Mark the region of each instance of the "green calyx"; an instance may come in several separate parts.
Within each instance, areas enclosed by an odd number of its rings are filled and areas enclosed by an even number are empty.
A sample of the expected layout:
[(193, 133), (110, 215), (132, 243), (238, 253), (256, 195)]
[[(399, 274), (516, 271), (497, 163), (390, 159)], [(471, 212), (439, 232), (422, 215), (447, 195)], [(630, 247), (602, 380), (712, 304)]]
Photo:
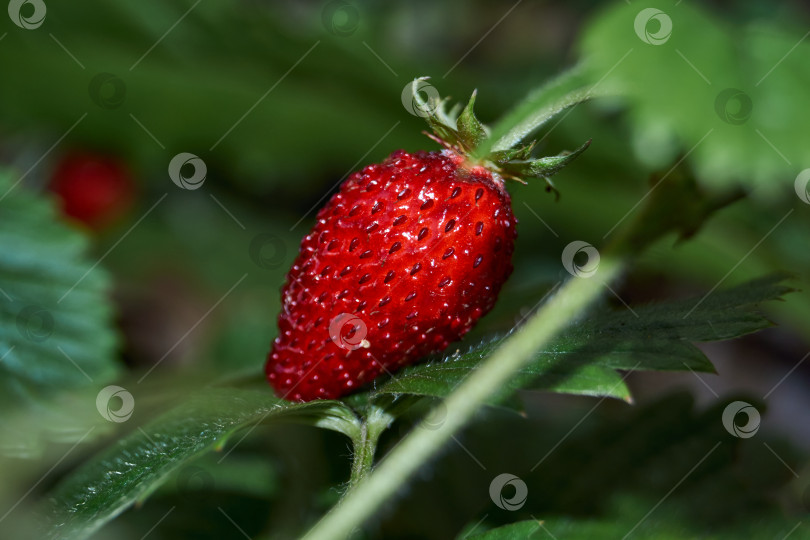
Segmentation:
[[(482, 157), (473, 158), (476, 150), (490, 135), (490, 129), (475, 116), (474, 107), (477, 91), (473, 92), (468, 102), (463, 108), (458, 103), (447, 112), (448, 98), (439, 98), (433, 87), (426, 83), (427, 77), (421, 77), (414, 80), (411, 86), (412, 101), (415, 114), (424, 117), (432, 131), (426, 134), (444, 147), (465, 157), (469, 166), (483, 166), (505, 178), (510, 178), (524, 183), (527, 178), (539, 178), (546, 181), (548, 191), (556, 191), (549, 178), (560, 171), (586, 150), (590, 144), (590, 139), (572, 152), (563, 152), (555, 156), (531, 157), (537, 141), (532, 141), (526, 144), (516, 144), (513, 148), (495, 150)], [(424, 99), (420, 92), (426, 88), (434, 91), (427, 92), (428, 100)]]

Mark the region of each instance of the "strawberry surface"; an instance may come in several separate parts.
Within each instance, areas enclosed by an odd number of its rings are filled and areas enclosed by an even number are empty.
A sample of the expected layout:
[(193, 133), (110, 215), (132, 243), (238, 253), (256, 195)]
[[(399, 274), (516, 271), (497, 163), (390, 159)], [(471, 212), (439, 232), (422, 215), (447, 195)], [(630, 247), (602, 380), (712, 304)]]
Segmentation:
[(482, 166), (466, 167), (463, 157), (449, 149), (441, 152), (394, 153), (381, 164), (370, 165), (348, 178), (317, 216), (316, 224), (304, 239), (283, 288), (279, 330), (266, 364), (266, 376), (280, 397), (298, 401), (341, 397), (386, 373), (390, 374), (430, 353), (441, 351), (469, 331), (480, 317), (493, 307), (500, 288), (511, 272), (516, 223), (502, 179)]

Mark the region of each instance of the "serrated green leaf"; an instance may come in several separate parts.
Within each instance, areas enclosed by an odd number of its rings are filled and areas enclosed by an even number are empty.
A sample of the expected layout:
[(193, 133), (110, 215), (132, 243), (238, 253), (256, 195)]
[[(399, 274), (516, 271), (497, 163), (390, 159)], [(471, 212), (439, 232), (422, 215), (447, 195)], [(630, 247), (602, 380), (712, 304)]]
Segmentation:
[[(534, 389), (552, 392), (631, 399), (622, 379), (614, 370), (696, 371), (713, 372), (714, 368), (708, 358), (690, 342), (714, 341), (734, 338), (769, 327), (773, 323), (750, 307), (760, 302), (777, 299), (792, 290), (783, 284), (785, 275), (775, 275), (696, 298), (648, 305), (630, 310), (597, 313), (561, 333), (545, 351), (540, 352), (490, 403), (498, 403), (519, 388)], [(404, 369), (376, 390), (376, 394), (409, 394), (442, 397), (447, 395), (494, 350), (501, 340), (497, 339), (476, 346), (462, 354), (458, 353)]]
[(810, 121), (810, 110), (806, 106), (806, 90), (810, 81), (810, 43), (803, 36), (805, 29), (799, 26), (793, 30), (759, 19), (746, 26), (729, 24), (728, 20), (710, 15), (695, 3), (681, 3), (667, 7), (657, 2), (643, 1), (630, 4), (617, 3), (595, 20), (583, 34), (581, 48), (589, 79), (623, 96), (627, 105), (636, 157), (651, 168), (666, 168), (686, 151), (702, 185), (721, 188), (743, 184), (757, 196), (790, 190), (798, 172), (806, 165), (807, 140), (805, 127)]
[(635, 313), (627, 311), (622, 311), (601, 317), (580, 327), (574, 327), (574, 335), (585, 344), (597, 338), (627, 342), (638, 338), (687, 342), (704, 342), (731, 339), (770, 327), (774, 324), (762, 314), (754, 309), (759, 302), (777, 300), (794, 289), (784, 284), (788, 276), (784, 274), (776, 274), (745, 283), (725, 290), (711, 291), (702, 296), (650, 305), (634, 309)]
[(275, 398), (271, 392), (223, 388), (207, 390), (189, 398), (187, 402), (129, 435), (87, 462), (63, 480), (49, 496), (50, 504), (45, 513), (49, 524), (45, 538), (71, 539), (86, 538), (131, 505), (152, 493), (171, 473), (190, 460), (214, 448), (235, 431), (264, 422), (293, 419), (345, 433), (355, 438), (360, 425), (355, 415), (345, 404), (335, 401), (317, 401), (306, 403), (294, 403)]
[[(556, 350), (554, 354), (566, 356), (564, 362), (584, 364), (588, 362), (596, 362), (601, 366), (623, 370), (678, 371), (689, 369), (696, 371), (713, 373), (716, 369), (702, 351), (690, 343), (673, 338), (658, 338), (641, 331), (633, 336), (626, 335), (613, 338), (608, 333), (597, 335), (591, 334), (586, 330), (581, 333), (573, 332), (560, 339), (567, 339), (565, 346), (568, 350)], [(650, 338), (644, 339), (645, 334)]]
[[(65, 394), (72, 393), (73, 400), (86, 398), (92, 404), (96, 394), (117, 372), (114, 356), (116, 337), (112, 329), (112, 312), (107, 293), (109, 281), (106, 273), (86, 258), (88, 240), (80, 233), (67, 227), (57, 216), (53, 203), (12, 182), (8, 175), (0, 173), (0, 317), (0, 443), (0, 451), (24, 457), (38, 452), (43, 439), (78, 440), (86, 432), (90, 423), (100, 419), (97, 415), (77, 417), (73, 407), (64, 407)], [(21, 424), (26, 424), (27, 430), (16, 429)]]
[[(490, 403), (497, 404), (520, 387), (552, 392), (594, 396), (607, 396), (625, 400), (630, 400), (629, 390), (618, 373), (608, 367), (597, 365), (565, 365), (559, 361), (559, 355), (541, 353), (509, 383)], [(376, 395), (393, 394), (408, 394), (438, 397), (448, 396), (460, 382), (497, 348), (502, 339), (497, 339), (472, 348), (465, 353), (446, 357), (435, 361), (406, 368), (376, 390)]]

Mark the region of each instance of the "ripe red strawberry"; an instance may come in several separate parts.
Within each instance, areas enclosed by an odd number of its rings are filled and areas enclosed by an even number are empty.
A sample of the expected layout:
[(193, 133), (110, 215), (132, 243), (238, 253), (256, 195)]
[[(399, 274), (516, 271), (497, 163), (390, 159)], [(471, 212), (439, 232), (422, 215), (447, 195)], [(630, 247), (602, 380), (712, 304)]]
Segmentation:
[(92, 228), (99, 229), (121, 216), (131, 205), (134, 199), (134, 182), (123, 164), (114, 158), (88, 153), (74, 153), (68, 155), (59, 162), (55, 170), (50, 187), (61, 199), (62, 207), (65, 214), (84, 223)]
[[(385, 371), (392, 372), (461, 338), (494, 304), (500, 288), (510, 274), (516, 223), (502, 179), (483, 167), (465, 168), (462, 156), (448, 151), (410, 154), (398, 150), (380, 165), (371, 165), (351, 176), (320, 212), (314, 228), (305, 238), (282, 293), (284, 307), (279, 319), (280, 332), (265, 368), (269, 380), (279, 394), (295, 400), (339, 397), (372, 380)], [(332, 322), (344, 312), (343, 320)]]
[(472, 112), (474, 97), (452, 126), (441, 108), (427, 119), (446, 148), (442, 152), (394, 153), (381, 164), (370, 165), (349, 177), (319, 213), (313, 230), (305, 237), (282, 291), (282, 309), (278, 320), (280, 332), (267, 359), (265, 374), (279, 396), (298, 401), (340, 397), (386, 373), (391, 373), (461, 338), (494, 304), (503, 283), (511, 274), (516, 222), (504, 184), (504, 176), (553, 174), (587, 146), (568, 156), (526, 161), (532, 146), (492, 153), (486, 160), (469, 159), (469, 153), (487, 134)]

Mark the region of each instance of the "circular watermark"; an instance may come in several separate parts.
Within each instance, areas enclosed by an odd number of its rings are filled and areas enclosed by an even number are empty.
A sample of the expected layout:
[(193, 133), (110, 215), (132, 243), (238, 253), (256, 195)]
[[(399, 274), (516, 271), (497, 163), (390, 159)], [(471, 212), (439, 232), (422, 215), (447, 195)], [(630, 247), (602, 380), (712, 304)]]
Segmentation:
[(656, 8), (645, 8), (638, 13), (634, 21), (634, 27), (636, 35), (644, 42), (651, 45), (661, 45), (667, 42), (672, 34), (673, 24), (671, 18), (664, 12)]
[(177, 476), (176, 485), (177, 491), (185, 496), (190, 496), (197, 499), (206, 497), (215, 487), (215, 483), (214, 478), (210, 472), (203, 468), (195, 465), (189, 465), (180, 470)]
[(439, 401), (435, 406), (431, 408), (429, 412), (424, 416), (422, 420), (418, 425), (422, 428), (429, 430), (436, 430), (442, 427), (445, 422), (447, 415), (447, 409), (445, 404), (443, 401)]
[[(418, 79), (405, 85), (401, 94), (401, 101), (406, 110), (412, 115), (424, 118), (432, 115), (438, 107), (440, 102), (440, 94), (436, 88), (423, 79)], [(423, 96), (426, 96), (426, 100)]]
[(806, 204), (810, 204), (810, 167), (800, 172), (797, 176), (794, 185), (797, 196)]
[(52, 335), (54, 327), (54, 319), (52, 315), (49, 311), (42, 307), (34, 305), (30, 305), (23, 308), (18, 314), (16, 318), (16, 323), (17, 329), (21, 336), (30, 341), (35, 342), (43, 342)]
[(367, 334), (367, 326), (358, 316), (347, 313), (341, 313), (331, 320), (329, 326), (329, 335), (333, 342), (340, 347), (347, 350), (355, 350), (361, 348), (367, 348), (370, 346), (369, 342), (365, 339)]
[(168, 172), (170, 177), (174, 184), (183, 189), (190, 190), (195, 190), (201, 188), (204, 182), (207, 174), (207, 167), (204, 161), (196, 155), (186, 152), (181, 152), (172, 158), (168, 167)]
[[(98, 411), (102, 417), (111, 422), (122, 423), (127, 421), (133, 414), (135, 405), (133, 395), (121, 386), (111, 385), (102, 389), (97, 396), (96, 405)], [(117, 409), (110, 404), (116, 398), (121, 401)]]
[(249, 254), (254, 263), (261, 268), (266, 269), (274, 269), (280, 267), (286, 259), (287, 250), (286, 243), (277, 235), (270, 233), (260, 233), (251, 240), (249, 248)]
[(116, 109), (123, 103), (126, 96), (126, 85), (122, 79), (115, 75), (110, 73), (99, 73), (92, 78), (88, 87), (88, 92), (92, 101), (98, 106), (104, 109)]
[(8, 13), (11, 20), (17, 26), (24, 29), (31, 30), (39, 28), (45, 20), (47, 9), (43, 0), (11, 0), (8, 5)]
[[(503, 510), (514, 511), (518, 510), (523, 507), (527, 499), (528, 493), (528, 489), (526, 483), (517, 476), (509, 473), (504, 473), (495, 477), (492, 481), (489, 487), (489, 491), (490, 497), (494, 504)], [(505, 497), (503, 491), (506, 486), (511, 486), (514, 490), (514, 494), (510, 497)]]
[(345, 0), (332, 0), (324, 5), (321, 14), (322, 24), (327, 31), (332, 34), (341, 37), (347, 37), (351, 35), (358, 29), (361, 17), (359, 9), (353, 4)]
[[(576, 277), (589, 278), (596, 273), (600, 262), (600, 255), (597, 249), (587, 242), (581, 241), (573, 241), (564, 248), (561, 258), (563, 266), (569, 274)], [(578, 264), (575, 260), (576, 256), (581, 253), (588, 257), (584, 264)]]
[(727, 88), (716, 95), (715, 104), (715, 112), (722, 121), (732, 125), (742, 125), (750, 118), (753, 108), (753, 102), (748, 94), (741, 90), (733, 88)]
[[(740, 401), (735, 401), (726, 406), (722, 414), (722, 421), (723, 425), (729, 434), (739, 438), (751, 438), (756, 434), (760, 426), (760, 413), (754, 406), (746, 402)], [(736, 421), (739, 414), (744, 414), (746, 417), (746, 423), (741, 425)]]

